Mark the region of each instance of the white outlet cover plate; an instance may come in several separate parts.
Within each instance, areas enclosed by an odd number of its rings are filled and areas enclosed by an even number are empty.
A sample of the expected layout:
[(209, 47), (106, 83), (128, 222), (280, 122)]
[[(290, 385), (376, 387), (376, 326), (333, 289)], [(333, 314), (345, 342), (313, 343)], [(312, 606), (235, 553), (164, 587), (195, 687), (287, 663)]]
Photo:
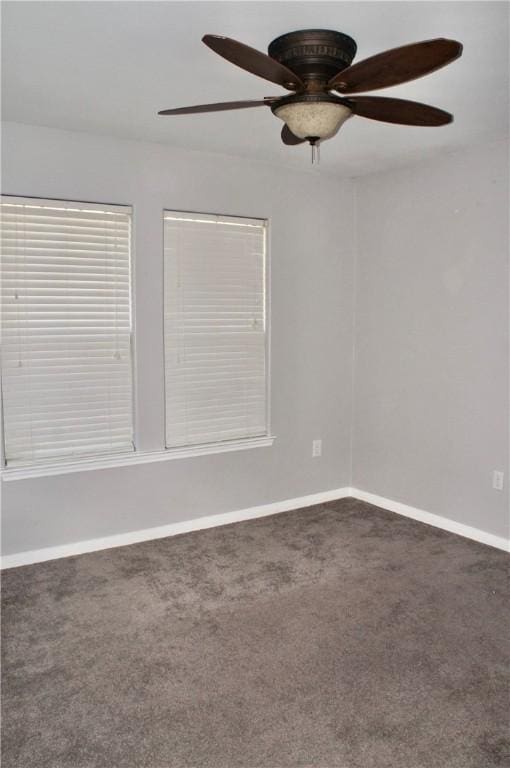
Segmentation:
[(498, 490), (502, 490), (504, 483), (504, 472), (495, 470), (493, 472), (493, 489)]

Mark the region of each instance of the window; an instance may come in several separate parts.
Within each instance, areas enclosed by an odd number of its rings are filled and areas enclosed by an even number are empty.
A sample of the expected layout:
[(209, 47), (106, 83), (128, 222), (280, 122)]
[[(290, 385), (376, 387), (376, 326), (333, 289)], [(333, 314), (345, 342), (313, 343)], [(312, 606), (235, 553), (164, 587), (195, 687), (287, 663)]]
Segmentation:
[(262, 220), (164, 211), (164, 307), (166, 414), (166, 446), (171, 447), (199, 445), (258, 437), (267, 435), (265, 259), (266, 222)]
[(2, 376), (5, 457), (7, 464), (11, 466), (134, 450), (133, 435), (130, 274), (130, 243), (131, 211), (129, 207), (66, 202), (4, 196), (2, 200), (1, 246), (3, 371)]

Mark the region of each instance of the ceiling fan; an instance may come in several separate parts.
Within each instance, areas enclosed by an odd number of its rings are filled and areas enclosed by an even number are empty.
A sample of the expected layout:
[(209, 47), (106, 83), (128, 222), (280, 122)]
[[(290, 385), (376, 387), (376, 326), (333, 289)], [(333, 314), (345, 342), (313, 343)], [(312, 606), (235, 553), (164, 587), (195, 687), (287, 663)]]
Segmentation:
[(308, 141), (312, 146), (312, 153), (320, 142), (333, 137), (347, 119), (354, 115), (391, 123), (420, 126), (440, 126), (452, 122), (454, 116), (441, 109), (414, 101), (363, 95), (350, 95), (397, 85), (423, 76), (440, 68), (461, 56), (463, 46), (457, 41), (441, 38), (423, 41), (388, 50), (352, 65), (357, 48), (355, 41), (346, 34), (329, 30), (301, 30), (282, 35), (271, 42), (268, 48), (268, 55), (230, 38), (208, 34), (201, 39), (207, 46), (227, 60), (251, 73), (277, 84), (290, 91), (292, 95), (266, 97), (261, 100), (250, 100), (200, 105), (159, 111), (159, 115), (179, 115), (266, 106), (285, 123), (280, 136), (285, 145), (297, 145)]

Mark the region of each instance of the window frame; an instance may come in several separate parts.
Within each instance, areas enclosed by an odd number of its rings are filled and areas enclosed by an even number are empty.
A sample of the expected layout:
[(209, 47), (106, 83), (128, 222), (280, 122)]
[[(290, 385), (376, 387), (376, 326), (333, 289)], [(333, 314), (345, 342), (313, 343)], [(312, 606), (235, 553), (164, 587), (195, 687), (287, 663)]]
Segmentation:
[[(130, 330), (129, 339), (131, 378), (131, 417), (133, 449), (129, 451), (107, 452), (76, 457), (58, 457), (53, 459), (30, 462), (8, 466), (6, 452), (4, 418), (4, 400), (3, 367), (0, 363), (0, 475), (3, 480), (59, 474), (63, 472), (76, 471), (76, 469), (65, 469), (70, 466), (77, 468), (91, 464), (101, 466), (103, 462), (119, 460), (123, 462), (128, 458), (133, 458), (138, 454), (137, 387), (136, 343), (135, 286), (135, 254), (133, 233), (135, 218), (134, 204), (72, 199), (1, 193), (0, 202), (10, 199), (14, 201), (32, 201), (36, 204), (53, 203), (67, 205), (91, 206), (109, 208), (126, 209), (129, 213), (129, 241), (128, 284)], [(0, 339), (1, 337), (1, 312), (0, 314)]]
[[(271, 427), (271, 301), (270, 288), (271, 284), (270, 273), (271, 266), (270, 251), (270, 219), (266, 217), (260, 217), (189, 210), (162, 208), (162, 217), (162, 344), (163, 366), (164, 440), (166, 453), (178, 455), (181, 451), (192, 452), (196, 451), (198, 456), (204, 452), (210, 453), (221, 452), (224, 445), (226, 450), (236, 450), (243, 447), (258, 446), (261, 441), (267, 441), (267, 445), (272, 445), (275, 438), (272, 434)], [(263, 254), (263, 285), (264, 315), (265, 385), (264, 389), (265, 403), (265, 433), (257, 436), (250, 436), (228, 440), (182, 446), (166, 446), (166, 368), (165, 345), (165, 277), (166, 273), (165, 250), (165, 214), (181, 214), (186, 217), (195, 216), (199, 219), (200, 215), (210, 220), (215, 217), (222, 220), (227, 219), (232, 219), (233, 223), (250, 222), (256, 222), (262, 226), (264, 231)]]
[[(0, 367), (0, 480), (6, 482), (102, 469), (123, 467), (225, 453), (242, 450), (271, 447), (276, 439), (271, 430), (271, 238), (271, 220), (267, 217), (241, 216), (229, 216), (235, 218), (245, 218), (265, 222), (265, 274), (266, 372), (266, 435), (182, 448), (162, 448), (151, 451), (137, 449), (140, 433), (138, 398), (137, 325), (136, 304), (136, 278), (137, 260), (136, 243), (137, 211), (134, 203), (97, 202), (89, 200), (69, 199), (2, 193), (2, 198), (22, 198), (28, 200), (112, 206), (131, 208), (130, 249), (131, 360), (132, 370), (132, 402), (134, 450), (127, 453), (119, 453), (60, 460), (8, 467), (5, 462), (3, 416), (2, 371)], [(175, 209), (163, 208), (161, 219), (162, 254), (161, 275), (164, 276), (164, 213)], [(164, 284), (162, 280), (162, 342), (164, 346)], [(163, 374), (162, 387), (163, 405), (165, 409), (164, 353), (163, 348)], [(200, 211), (174, 211), (187, 214), (200, 215)], [(207, 214), (226, 218), (225, 214)]]

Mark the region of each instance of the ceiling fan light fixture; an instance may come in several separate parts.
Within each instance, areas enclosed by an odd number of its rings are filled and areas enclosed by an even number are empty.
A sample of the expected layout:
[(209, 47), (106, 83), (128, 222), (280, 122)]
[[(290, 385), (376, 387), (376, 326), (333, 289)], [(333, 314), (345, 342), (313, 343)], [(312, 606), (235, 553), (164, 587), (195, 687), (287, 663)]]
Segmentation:
[(317, 140), (324, 140), (333, 137), (344, 123), (352, 114), (352, 110), (344, 104), (330, 101), (301, 101), (287, 103), (273, 108), (274, 114), (283, 121), (294, 135), (301, 139), (315, 138)]
[(453, 116), (444, 110), (417, 102), (388, 97), (356, 95), (367, 91), (385, 88), (411, 81), (433, 72), (457, 59), (462, 53), (462, 43), (446, 38), (436, 38), (409, 44), (388, 50), (352, 64), (357, 48), (355, 41), (349, 36), (337, 31), (318, 29), (306, 29), (282, 34), (269, 44), (268, 55), (226, 36), (207, 34), (202, 38), (204, 43), (218, 55), (242, 69), (294, 92), (284, 97), (272, 96), (261, 99), (214, 103), (162, 110), (159, 115), (183, 115), (266, 106), (284, 123), (281, 133), (281, 140), (285, 146), (295, 146), (308, 142), (312, 145), (312, 162), (317, 158), (321, 141), (332, 138), (351, 115), (373, 120), (400, 125), (427, 126), (443, 126), (453, 122)]

